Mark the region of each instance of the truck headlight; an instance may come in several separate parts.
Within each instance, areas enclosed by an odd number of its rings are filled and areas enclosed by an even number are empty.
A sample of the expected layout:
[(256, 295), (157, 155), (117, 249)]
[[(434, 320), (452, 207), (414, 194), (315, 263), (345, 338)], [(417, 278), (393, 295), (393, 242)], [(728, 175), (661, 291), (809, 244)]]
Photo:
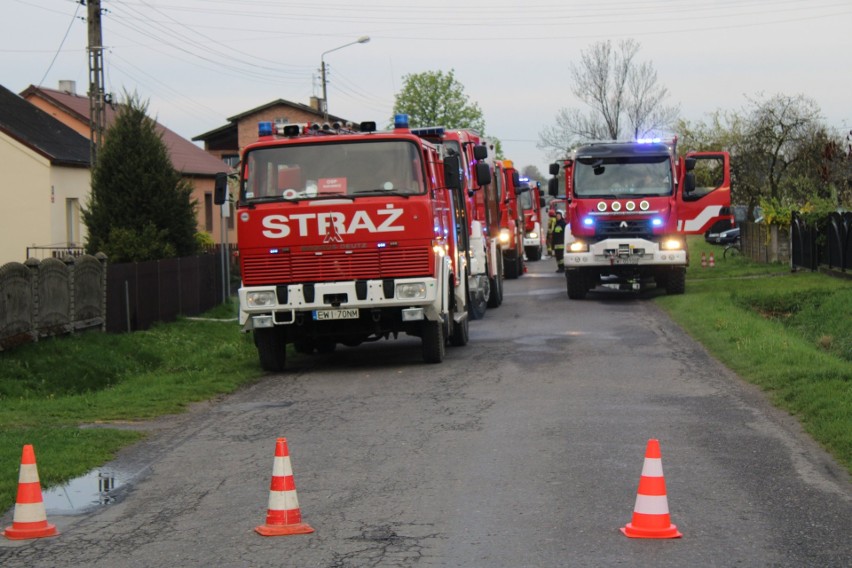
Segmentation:
[(426, 284), (423, 282), (414, 282), (412, 283), (398, 283), (396, 286), (396, 297), (400, 299), (426, 299)]
[(576, 252), (574, 253), (584, 252), (588, 252), (589, 248), (587, 244), (582, 241), (577, 240), (570, 244), (569, 247), (570, 252)]
[(251, 291), (246, 294), (246, 301), (247, 307), (253, 308), (268, 307), (274, 306), (276, 303), (276, 295), (274, 291), (269, 290), (267, 291)]
[(662, 244), (664, 250), (681, 250), (684, 248), (683, 243), (680, 239), (676, 238), (669, 238), (664, 240)]
[(529, 232), (526, 234), (526, 238), (530, 239), (534, 239), (538, 238), (538, 234), (536, 232), (532, 231), (533, 232)]
[(501, 229), (499, 235), (499, 242), (502, 244), (507, 244), (510, 242), (511, 234), (509, 230), (507, 229)]

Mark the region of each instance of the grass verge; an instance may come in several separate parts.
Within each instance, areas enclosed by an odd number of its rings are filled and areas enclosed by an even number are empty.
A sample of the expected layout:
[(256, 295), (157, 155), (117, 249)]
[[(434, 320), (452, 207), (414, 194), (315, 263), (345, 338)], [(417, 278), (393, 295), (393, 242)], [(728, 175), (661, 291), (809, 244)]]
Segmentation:
[[(159, 325), (148, 331), (119, 335), (91, 332), (46, 340), (0, 354), (0, 512), (14, 505), (23, 444), (32, 444), (35, 450), (40, 478), (44, 487), (67, 481), (109, 461), (119, 449), (143, 437), (143, 433), (108, 427), (109, 422), (132, 422), (180, 412), (190, 403), (232, 391), (262, 375), (250, 336), (240, 334), (235, 321), (197, 320), (184, 319), (177, 322)], [(204, 315), (208, 318), (229, 318), (235, 315), (236, 307), (232, 302)], [(79, 428), (86, 423), (108, 423), (100, 428)]]
[(674, 320), (734, 372), (765, 390), (773, 403), (797, 417), (811, 436), (821, 444), (852, 473), (852, 316), (852, 282), (810, 272), (791, 272), (788, 267), (779, 265), (756, 265), (740, 257), (733, 260), (716, 260), (716, 269), (700, 267), (700, 253), (721, 250), (696, 238), (690, 241), (692, 264), (688, 272), (687, 291), (683, 296), (661, 296), (658, 301)]

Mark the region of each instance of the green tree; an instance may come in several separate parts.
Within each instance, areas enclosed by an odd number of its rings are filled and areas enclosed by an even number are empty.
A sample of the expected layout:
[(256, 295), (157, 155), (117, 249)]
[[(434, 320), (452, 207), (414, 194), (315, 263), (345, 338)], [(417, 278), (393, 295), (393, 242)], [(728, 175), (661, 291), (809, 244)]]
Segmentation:
[(771, 97), (748, 98), (749, 104), (740, 111), (715, 111), (707, 122), (693, 122), (681, 121), (677, 130), (682, 135), (681, 148), (685, 150), (725, 150), (731, 154), (733, 203), (749, 204), (751, 210), (762, 202), (773, 202), (779, 205), (798, 207), (817, 201), (832, 201), (838, 206), (850, 204), (850, 161), (844, 149), (844, 141), (838, 134), (829, 132), (820, 117), (820, 110), (814, 101), (802, 95), (777, 94)]
[(438, 71), (410, 74), (403, 77), (404, 84), (401, 91), (396, 95), (393, 112), (397, 114), (408, 114), (411, 127), (444, 126), (448, 128), (471, 129), (481, 133), (485, 132), (485, 123), (482, 112), (477, 103), (471, 102), (465, 93), (463, 85), (455, 79), (454, 70), (447, 72)]
[(192, 188), (172, 166), (167, 149), (154, 121), (147, 116), (147, 104), (140, 101), (136, 95), (125, 94), (126, 101), (120, 108), (114, 122), (105, 134), (92, 175), (92, 190), (87, 206), (82, 213), (88, 234), (86, 248), (88, 253), (105, 252), (112, 262), (140, 261), (191, 255), (197, 253), (195, 204), (191, 197)]

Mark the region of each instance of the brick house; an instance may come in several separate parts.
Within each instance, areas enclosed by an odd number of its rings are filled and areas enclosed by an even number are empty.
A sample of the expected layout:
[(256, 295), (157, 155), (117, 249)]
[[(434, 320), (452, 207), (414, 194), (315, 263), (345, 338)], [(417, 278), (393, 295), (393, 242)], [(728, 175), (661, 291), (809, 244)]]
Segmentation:
[[(279, 99), (228, 118), (228, 124), (194, 137), (192, 141), (202, 141), (207, 152), (223, 160), (232, 167), (236, 167), (239, 160), (240, 151), (248, 144), (257, 140), (258, 134), (258, 123), (264, 121), (276, 123), (323, 123), (325, 119), (319, 105), (319, 99), (312, 97), (310, 106)], [(346, 120), (329, 114), (328, 122), (346, 123)]]

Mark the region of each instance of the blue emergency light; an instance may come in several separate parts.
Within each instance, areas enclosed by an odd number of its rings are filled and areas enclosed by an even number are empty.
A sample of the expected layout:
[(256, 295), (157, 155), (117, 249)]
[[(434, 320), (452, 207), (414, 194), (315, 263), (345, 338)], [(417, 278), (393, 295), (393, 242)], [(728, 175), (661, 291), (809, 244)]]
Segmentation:
[(406, 114), (395, 114), (394, 119), (394, 128), (405, 128), (405, 129), (409, 128), (409, 116)]
[(258, 124), (258, 137), (270, 136), (274, 135), (273, 134), (273, 123), (270, 121), (260, 121)]
[(651, 222), (654, 227), (659, 227), (663, 225), (663, 220), (658, 217), (654, 217)]
[(583, 220), (583, 225), (586, 226), (593, 226), (594, 224), (594, 219), (591, 217), (585, 217)]

